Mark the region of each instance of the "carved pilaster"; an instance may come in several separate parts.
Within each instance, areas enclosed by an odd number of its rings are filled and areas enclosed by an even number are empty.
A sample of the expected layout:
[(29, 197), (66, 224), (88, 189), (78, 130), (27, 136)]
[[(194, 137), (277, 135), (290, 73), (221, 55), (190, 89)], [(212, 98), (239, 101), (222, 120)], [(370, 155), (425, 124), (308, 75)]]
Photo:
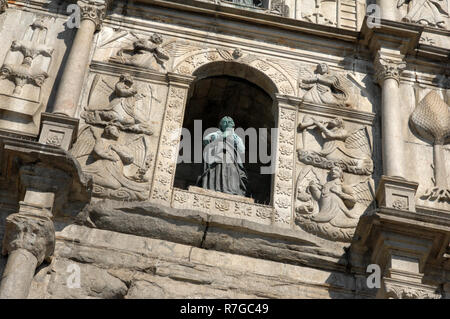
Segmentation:
[(77, 2), (80, 9), (81, 21), (85, 20), (89, 20), (93, 22), (96, 26), (96, 30), (100, 30), (102, 25), (103, 20), (105, 17), (108, 4), (107, 0), (106, 2), (88, 0), (81, 0)]
[(406, 68), (406, 63), (400, 58), (387, 57), (379, 52), (378, 51), (374, 60), (375, 76), (376, 81), (381, 85), (385, 80), (390, 79), (395, 79), (399, 84), (400, 75), (402, 71)]

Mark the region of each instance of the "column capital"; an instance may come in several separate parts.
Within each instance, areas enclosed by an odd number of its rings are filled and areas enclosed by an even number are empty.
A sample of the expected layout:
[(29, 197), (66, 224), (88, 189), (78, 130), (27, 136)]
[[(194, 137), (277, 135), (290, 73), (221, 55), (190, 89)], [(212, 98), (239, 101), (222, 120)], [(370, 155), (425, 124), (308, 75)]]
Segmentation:
[(2, 254), (6, 255), (18, 249), (25, 249), (36, 257), (38, 265), (42, 263), (44, 259), (52, 255), (55, 247), (55, 231), (53, 221), (46, 216), (36, 214), (28, 211), (29, 205), (21, 201), (19, 213), (11, 214), (6, 218), (5, 229), (5, 234), (3, 240)]
[(383, 299), (389, 298), (394, 299), (441, 299), (442, 297), (441, 293), (436, 293), (436, 289), (435, 287), (417, 283), (412, 283), (404, 281), (395, 280), (388, 278), (384, 278), (381, 289), (378, 292), (377, 297)]
[(406, 68), (406, 63), (403, 61), (402, 56), (391, 56), (381, 53), (379, 50), (376, 55), (374, 60), (375, 76), (376, 81), (381, 85), (386, 80), (391, 78), (396, 80), (399, 84), (400, 75), (402, 71)]
[(91, 20), (95, 25), (97, 31), (100, 30), (104, 19), (106, 15), (106, 12), (111, 1), (89, 0), (80, 0), (76, 2), (80, 9), (81, 21), (86, 20)]

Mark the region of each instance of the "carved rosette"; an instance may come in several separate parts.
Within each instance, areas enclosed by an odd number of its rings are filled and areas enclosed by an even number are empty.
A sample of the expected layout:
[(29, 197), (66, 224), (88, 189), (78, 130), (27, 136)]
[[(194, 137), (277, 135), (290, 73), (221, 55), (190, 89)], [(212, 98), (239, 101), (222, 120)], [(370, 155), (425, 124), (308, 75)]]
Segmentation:
[[(274, 208), (266, 205), (256, 204), (249, 198), (244, 199), (240, 196), (220, 193), (218, 194), (214, 191), (201, 189), (202, 194), (197, 192), (195, 188), (187, 190), (175, 189), (173, 190), (172, 207), (180, 209), (186, 209), (187, 207), (191, 207), (197, 210), (210, 214), (214, 214), (245, 219), (267, 225), (271, 225), (274, 215)], [(219, 198), (218, 196), (227, 197), (225, 198)]]
[(107, 7), (107, 2), (102, 2), (87, 0), (82, 0), (77, 2), (80, 9), (81, 21), (86, 20), (90, 20), (96, 25), (96, 30), (100, 30), (102, 25), (103, 19), (105, 18)]
[(274, 200), (275, 212), (274, 223), (289, 225), (291, 220), (293, 185), (294, 152), (295, 144), (296, 112), (295, 110), (280, 107), (279, 116), (279, 134), (278, 138), (279, 144), (277, 162), (277, 168), (275, 178), (275, 189)]
[(51, 219), (45, 216), (20, 212), (15, 214), (9, 215), (6, 219), (5, 236), (4, 234), (2, 253), (5, 255), (20, 248), (28, 251), (36, 257), (38, 265), (42, 263), (44, 259), (52, 255), (55, 245), (55, 232), (54, 225)]
[(401, 72), (406, 68), (406, 64), (403, 60), (398, 60), (386, 57), (382, 55), (378, 52), (374, 60), (375, 76), (376, 81), (381, 84), (386, 80), (391, 78), (399, 82)]

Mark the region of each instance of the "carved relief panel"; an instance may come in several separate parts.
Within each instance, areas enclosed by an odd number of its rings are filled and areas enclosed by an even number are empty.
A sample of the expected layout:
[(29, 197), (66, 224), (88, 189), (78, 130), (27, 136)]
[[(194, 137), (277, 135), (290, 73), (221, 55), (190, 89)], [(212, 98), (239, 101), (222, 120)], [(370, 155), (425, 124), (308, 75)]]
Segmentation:
[[(0, 130), (31, 135), (37, 135), (39, 128), (40, 114), (45, 108), (49, 99), (53, 83), (66, 48), (65, 39), (71, 39), (73, 31), (64, 32), (64, 20), (46, 16), (42, 16), (15, 10), (9, 10), (2, 15), (2, 24), (0, 28), (2, 43), (0, 50), (0, 106), (2, 110), (0, 118)], [(20, 20), (20, 25), (16, 22)]]
[(94, 197), (102, 197), (120, 200), (148, 200), (155, 159), (157, 143), (157, 136), (160, 129), (157, 118), (162, 115), (158, 111), (165, 89), (164, 85), (136, 79), (128, 73), (121, 74), (119, 78), (105, 74), (94, 73), (91, 74), (91, 83), (89, 91), (85, 92), (84, 105), (80, 113), (80, 117), (84, 123), (80, 125), (78, 138), (70, 152), (80, 163), (84, 172), (93, 176), (94, 186), (93, 193)]
[(297, 151), (298, 159), (297, 163), (298, 171), (295, 195), (295, 223), (301, 228), (320, 237), (332, 240), (347, 242), (351, 241), (360, 216), (374, 203), (375, 191), (372, 176), (374, 172), (373, 151), (373, 142), (371, 120), (369, 116), (364, 120), (357, 123), (351, 122), (349, 118), (345, 119), (339, 116), (324, 115), (316, 115), (301, 112), (299, 120), (298, 131), (300, 136)]

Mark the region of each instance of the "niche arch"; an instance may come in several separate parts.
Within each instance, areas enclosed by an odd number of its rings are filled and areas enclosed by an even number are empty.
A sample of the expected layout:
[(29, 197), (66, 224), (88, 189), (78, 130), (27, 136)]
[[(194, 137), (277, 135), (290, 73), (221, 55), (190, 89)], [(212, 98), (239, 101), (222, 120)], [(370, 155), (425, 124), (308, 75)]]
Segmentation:
[[(277, 126), (278, 113), (276, 99), (278, 89), (276, 85), (267, 75), (251, 66), (232, 61), (217, 61), (208, 63), (196, 69), (193, 73), (195, 80), (191, 83), (187, 97), (182, 126), (190, 132), (191, 144), (194, 148), (195, 143), (201, 143), (201, 138), (206, 129), (213, 127), (217, 129), (219, 120), (226, 115), (231, 116), (236, 123), (236, 127), (245, 130), (249, 128), (255, 128), (258, 143), (250, 145), (248, 136), (241, 136), (246, 146), (246, 156), (244, 165), (246, 168), (249, 181), (250, 196), (259, 204), (272, 205), (273, 174), (261, 174), (261, 166), (270, 166), (274, 159), (275, 147), (271, 145), (276, 142), (272, 141), (271, 129)], [(191, 163), (179, 163), (176, 169), (174, 183), (174, 188), (186, 189), (197, 184), (197, 178), (203, 171), (203, 163), (194, 163), (194, 151), (191, 153)], [(265, 148), (265, 153), (271, 157), (271, 162), (266, 162), (259, 157), (261, 147)], [(194, 127), (194, 120), (202, 120), (201, 134)], [(259, 129), (264, 129), (268, 133), (264, 143), (260, 143), (260, 135), (265, 133)], [(257, 163), (250, 163), (250, 156), (257, 157)], [(185, 156), (182, 149), (177, 156)]]

